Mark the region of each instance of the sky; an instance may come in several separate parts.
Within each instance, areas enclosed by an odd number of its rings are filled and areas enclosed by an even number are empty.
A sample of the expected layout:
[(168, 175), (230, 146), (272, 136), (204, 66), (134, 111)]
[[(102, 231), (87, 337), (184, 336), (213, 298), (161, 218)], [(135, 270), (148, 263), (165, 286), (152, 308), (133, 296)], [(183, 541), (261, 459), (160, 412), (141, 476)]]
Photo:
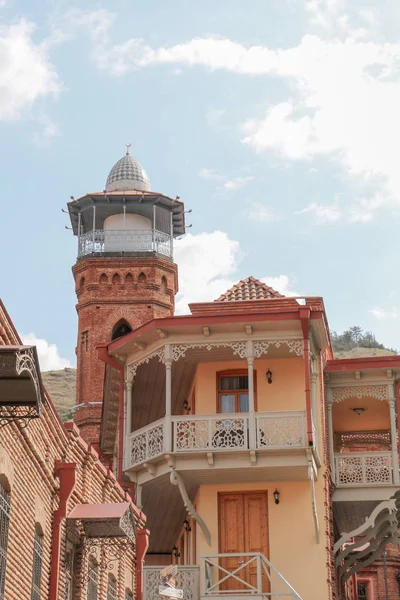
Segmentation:
[(2, 166), (0, 229), (1, 266), (0, 295), (25, 342), (37, 344), (43, 370), (74, 366), (77, 324), (72, 266), (76, 259), (77, 241), (70, 230), (68, 216), (62, 211), (70, 197), (103, 190), (109, 170), (131, 142), (131, 152), (149, 174), (152, 190), (183, 199), (187, 211), (188, 234), (174, 245), (181, 280), (176, 311), (188, 313), (187, 302), (212, 300), (239, 280), (253, 274), (284, 294), (324, 296), (330, 328), (339, 332), (355, 324), (374, 332), (379, 342), (400, 349), (400, 285), (398, 276), (400, 208), (400, 3), (395, 0), (203, 0), (197, 3), (186, 0), (118, 0), (98, 2), (0, 0), (0, 151)]

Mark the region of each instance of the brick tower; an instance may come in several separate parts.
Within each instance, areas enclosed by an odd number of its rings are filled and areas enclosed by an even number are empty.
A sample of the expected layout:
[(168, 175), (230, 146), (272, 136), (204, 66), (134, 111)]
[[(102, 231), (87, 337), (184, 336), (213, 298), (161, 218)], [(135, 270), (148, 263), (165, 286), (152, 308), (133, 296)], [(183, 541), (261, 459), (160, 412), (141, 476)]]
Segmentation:
[(86, 442), (97, 445), (99, 440), (105, 370), (105, 364), (97, 358), (96, 346), (124, 335), (153, 319), (173, 315), (175, 296), (178, 290), (177, 266), (173, 261), (173, 238), (185, 233), (183, 202), (150, 191), (150, 183), (145, 171), (127, 150), (126, 155), (117, 162), (110, 171), (104, 192), (86, 194), (78, 199), (68, 203), (73, 232), (78, 238), (78, 258), (72, 269), (75, 281), (75, 290), (78, 298), (77, 377), (76, 406), (73, 418)]

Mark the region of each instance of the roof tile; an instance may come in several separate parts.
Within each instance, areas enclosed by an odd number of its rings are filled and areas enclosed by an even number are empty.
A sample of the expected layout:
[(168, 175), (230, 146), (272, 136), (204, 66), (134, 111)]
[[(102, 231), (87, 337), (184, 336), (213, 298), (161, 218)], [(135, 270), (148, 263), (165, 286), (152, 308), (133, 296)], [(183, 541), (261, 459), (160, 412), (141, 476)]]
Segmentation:
[(262, 300), (274, 298), (283, 298), (284, 296), (256, 278), (251, 276), (240, 281), (230, 289), (228, 290), (214, 301), (217, 302), (245, 301), (254, 300)]

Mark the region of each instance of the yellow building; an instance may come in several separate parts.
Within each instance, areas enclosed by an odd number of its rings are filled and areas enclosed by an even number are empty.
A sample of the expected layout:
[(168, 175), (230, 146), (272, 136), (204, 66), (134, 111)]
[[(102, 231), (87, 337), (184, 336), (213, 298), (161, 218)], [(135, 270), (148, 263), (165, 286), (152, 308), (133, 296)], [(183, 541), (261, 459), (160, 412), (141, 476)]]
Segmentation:
[[(323, 396), (322, 373), (331, 348), (322, 298), (286, 298), (251, 276), (235, 286), (215, 302), (191, 305), (191, 315), (156, 319), (99, 350), (107, 364), (106, 377), (117, 377), (117, 366), (123, 364), (126, 385), (123, 451), (123, 473), (136, 487), (136, 501), (146, 514), (151, 535), (145, 570), (145, 599), (158, 596), (159, 570), (173, 560), (178, 566), (178, 585), (191, 590), (190, 599), (228, 594), (230, 598), (249, 592), (254, 596), (281, 599), (321, 600), (330, 598), (333, 586), (332, 559), (333, 534), (327, 515), (330, 510), (330, 490), (328, 448), (324, 442), (327, 425)], [(105, 400), (101, 437), (104, 452), (117, 442), (117, 421), (110, 416), (117, 413), (118, 394), (109, 393)]]

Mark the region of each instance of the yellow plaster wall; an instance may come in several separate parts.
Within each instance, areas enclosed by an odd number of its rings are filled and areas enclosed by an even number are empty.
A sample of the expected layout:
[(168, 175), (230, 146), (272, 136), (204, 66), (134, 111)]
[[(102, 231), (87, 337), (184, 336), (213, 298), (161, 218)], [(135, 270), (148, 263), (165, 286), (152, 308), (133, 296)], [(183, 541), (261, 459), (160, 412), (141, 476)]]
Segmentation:
[[(196, 500), (196, 509), (207, 525), (211, 534), (211, 547), (207, 545), (205, 538), (198, 526), (196, 543), (197, 565), (200, 561), (201, 556), (218, 553), (218, 492), (268, 490), (268, 510), (270, 554), (269, 559), (273, 565), (286, 579), (304, 600), (324, 600), (328, 598), (326, 541), (325, 536), (323, 476), (320, 470), (319, 479), (316, 483), (316, 493), (321, 539), (319, 544), (316, 543), (309, 482), (278, 482), (207, 485), (200, 486)], [(274, 505), (273, 492), (277, 488), (280, 493), (280, 505)]]
[[(297, 358), (255, 360), (254, 366), (257, 380), (257, 393), (258, 411), (288, 411), (305, 410), (304, 373), (304, 367), (303, 358)], [(196, 414), (212, 414), (216, 412), (217, 406), (217, 372), (232, 369), (247, 369), (247, 361), (214, 362), (212, 363), (200, 363), (197, 369), (195, 381), (195, 410)], [(266, 377), (268, 369), (272, 372), (273, 384), (268, 384)]]

